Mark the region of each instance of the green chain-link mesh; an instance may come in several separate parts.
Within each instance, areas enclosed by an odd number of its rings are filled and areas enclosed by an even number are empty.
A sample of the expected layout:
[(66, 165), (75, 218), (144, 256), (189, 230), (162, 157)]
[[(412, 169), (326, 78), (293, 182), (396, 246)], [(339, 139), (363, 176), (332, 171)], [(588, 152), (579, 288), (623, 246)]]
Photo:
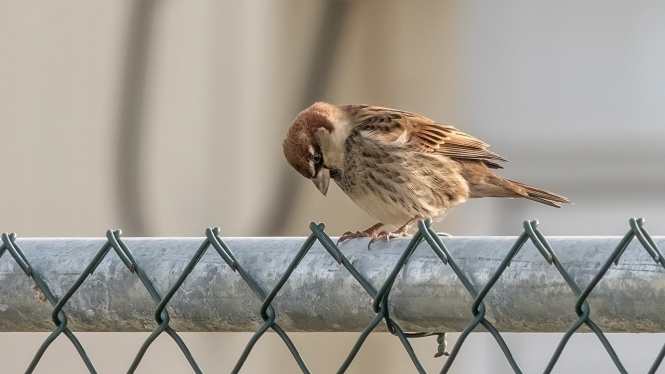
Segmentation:
[[(524, 221), (524, 230), (489, 280), (481, 290), (477, 290), (458, 266), (449, 251), (432, 229), (428, 220), (419, 222), (418, 229), (382, 286), (377, 290), (358, 271), (344, 255), (324, 231), (324, 225), (315, 223), (309, 225), (311, 233), (274, 288), (267, 294), (243, 268), (230, 249), (219, 236), (219, 228), (207, 228), (206, 237), (173, 286), (162, 297), (133, 256), (130, 250), (121, 239), (119, 230), (107, 231), (105, 243), (71, 288), (60, 298), (55, 297), (41, 277), (33, 269), (15, 240), (15, 234), (2, 234), (1, 256), (8, 251), (28, 277), (32, 278), (54, 308), (52, 318), (55, 328), (38, 350), (26, 371), (31, 374), (50, 345), (63, 332), (73, 344), (90, 372), (97, 372), (82, 346), (67, 326), (67, 317), (63, 309), (72, 296), (112, 249), (131, 272), (138, 276), (157, 306), (154, 315), (157, 326), (138, 351), (127, 373), (134, 373), (148, 348), (161, 333), (166, 332), (177, 344), (195, 372), (202, 373), (196, 361), (180, 337), (169, 325), (168, 303), (208, 249), (212, 246), (230, 268), (236, 272), (247, 283), (262, 302), (260, 314), (264, 322), (248, 342), (231, 373), (238, 373), (257, 342), (267, 330), (271, 329), (279, 335), (286, 345), (303, 373), (310, 371), (286, 332), (276, 322), (276, 310), (270, 305), (292, 273), (316, 241), (320, 242), (332, 257), (349, 272), (373, 299), (372, 307), (376, 315), (359, 336), (356, 343), (337, 372), (344, 373), (352, 362), (368, 336), (380, 322), (384, 322), (389, 332), (399, 338), (418, 372), (426, 373), (409, 341), (410, 338), (438, 335), (439, 350), (435, 356), (448, 356), (440, 372), (447, 373), (453, 364), (468, 335), (481, 324), (495, 339), (515, 373), (523, 373), (499, 332), (485, 316), (484, 299), (525, 243), (531, 241), (549, 264), (554, 265), (577, 298), (574, 309), (578, 317), (561, 339), (543, 373), (551, 373), (570, 338), (582, 325), (586, 325), (600, 340), (620, 373), (628, 373), (600, 328), (590, 319), (590, 308), (586, 299), (613, 264), (617, 264), (622, 254), (635, 237), (657, 264), (665, 268), (665, 260), (660, 251), (643, 226), (643, 219), (630, 219), (629, 230), (585, 289), (581, 290), (563, 266), (546, 240), (537, 228), (537, 221)], [(388, 313), (388, 300), (393, 283), (411, 255), (418, 246), (424, 240), (441, 261), (443, 266), (450, 266), (474, 300), (471, 309), (471, 320), (461, 333), (451, 351), (447, 351), (445, 334), (415, 333), (404, 332)], [(647, 373), (655, 373), (665, 356), (664, 345)]]

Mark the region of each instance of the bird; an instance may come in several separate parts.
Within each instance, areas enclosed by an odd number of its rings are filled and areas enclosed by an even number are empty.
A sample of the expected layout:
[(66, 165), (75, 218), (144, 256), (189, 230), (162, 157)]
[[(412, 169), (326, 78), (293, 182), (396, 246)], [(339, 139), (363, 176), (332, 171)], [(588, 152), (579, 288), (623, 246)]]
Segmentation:
[[(317, 102), (298, 114), (288, 131), (283, 142), (283, 152), (287, 161), (299, 174), (311, 180), (319, 191), (326, 196), (331, 178), (349, 198), (378, 222), (364, 231), (347, 231), (339, 238), (338, 243), (361, 237), (371, 237), (370, 244), (408, 235), (409, 230), (419, 219), (439, 220), (453, 207), (470, 199), (485, 197), (524, 198), (558, 208), (571, 201), (563, 196), (546, 190), (503, 178), (494, 173), (506, 159), (489, 150), (489, 145), (449, 125), (445, 125), (411, 112), (369, 105), (336, 105), (325, 102)], [(387, 225), (399, 228), (395, 231), (381, 230)]]

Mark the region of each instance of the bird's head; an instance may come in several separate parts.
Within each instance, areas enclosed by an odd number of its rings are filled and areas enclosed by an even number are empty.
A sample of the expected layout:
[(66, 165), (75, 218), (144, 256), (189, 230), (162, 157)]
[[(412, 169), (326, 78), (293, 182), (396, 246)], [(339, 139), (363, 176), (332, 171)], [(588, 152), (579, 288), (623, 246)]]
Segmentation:
[(330, 170), (326, 163), (322, 146), (322, 139), (329, 138), (334, 129), (334, 119), (337, 107), (329, 103), (318, 102), (301, 112), (290, 127), (283, 143), (283, 152), (288, 162), (295, 170), (306, 178), (311, 179), (321, 193), (326, 195), (330, 179)]

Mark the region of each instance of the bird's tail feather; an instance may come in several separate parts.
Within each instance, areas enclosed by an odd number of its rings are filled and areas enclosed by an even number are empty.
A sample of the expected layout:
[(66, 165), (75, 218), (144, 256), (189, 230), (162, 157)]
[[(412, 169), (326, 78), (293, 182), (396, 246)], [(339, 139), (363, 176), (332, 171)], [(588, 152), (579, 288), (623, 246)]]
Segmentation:
[(560, 208), (562, 203), (570, 203), (569, 199), (563, 196), (546, 190), (531, 186), (521, 183), (509, 180), (506, 180), (524, 191), (515, 191), (524, 198), (542, 203), (551, 206), (555, 207)]

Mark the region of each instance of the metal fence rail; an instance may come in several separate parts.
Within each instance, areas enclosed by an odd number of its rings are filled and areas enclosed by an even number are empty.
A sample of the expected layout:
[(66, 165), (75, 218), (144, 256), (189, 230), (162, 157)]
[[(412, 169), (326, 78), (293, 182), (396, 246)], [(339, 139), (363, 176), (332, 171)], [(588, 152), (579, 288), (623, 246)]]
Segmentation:
[[(651, 238), (639, 218), (629, 220), (630, 228), (624, 237), (556, 237), (546, 240), (537, 228), (537, 221), (524, 221), (524, 231), (519, 237), (441, 238), (423, 221), (413, 238), (377, 244), (368, 252), (365, 240), (355, 240), (336, 246), (320, 224), (310, 223), (311, 235), (303, 242), (302, 238), (219, 238), (218, 229), (206, 229), (206, 238), (120, 238), (120, 231), (108, 231), (105, 239), (17, 239), (14, 234), (3, 234), (0, 257), (9, 252), (13, 260), (0, 259), (0, 331), (42, 331), (56, 327), (40, 347), (26, 372), (32, 372), (51, 343), (62, 333), (72, 342), (91, 373), (97, 372), (70, 328), (81, 331), (153, 331), (137, 354), (128, 372), (133, 373), (153, 341), (162, 333), (167, 333), (178, 345), (196, 373), (202, 372), (193, 356), (174, 329), (181, 331), (255, 331), (232, 372), (239, 372), (255, 344), (268, 329), (279, 334), (304, 374), (310, 372), (286, 331), (361, 331), (360, 336), (338, 372), (346, 371), (371, 331), (386, 330), (399, 338), (419, 373), (425, 372), (408, 339), (438, 334), (438, 356), (449, 355), (442, 363), (441, 373), (448, 372), (469, 333), (480, 326), (492, 334), (515, 372), (522, 373), (499, 331), (565, 331), (544, 372), (550, 373), (572, 335), (583, 328), (596, 334), (620, 372), (627, 372), (596, 322), (606, 331), (665, 332), (665, 262), (656, 243), (665, 244), (665, 238)], [(449, 354), (446, 350), (445, 331), (462, 331)], [(649, 373), (655, 373), (665, 356), (665, 345), (655, 359)]]

